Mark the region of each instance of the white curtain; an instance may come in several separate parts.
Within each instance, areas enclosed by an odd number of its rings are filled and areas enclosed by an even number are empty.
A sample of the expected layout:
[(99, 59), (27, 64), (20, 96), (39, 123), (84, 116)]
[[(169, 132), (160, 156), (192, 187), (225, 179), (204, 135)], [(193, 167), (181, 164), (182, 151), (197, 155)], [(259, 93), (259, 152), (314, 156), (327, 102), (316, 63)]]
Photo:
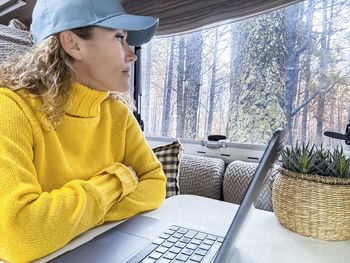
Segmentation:
[(127, 12), (132, 14), (152, 16), (160, 18), (159, 29), (158, 27), (157, 35), (164, 35), (180, 33), (191, 31), (204, 26), (217, 22), (227, 20), (234, 21), (249, 17), (280, 8), (295, 3), (303, 1), (301, 0), (253, 0), (249, 1), (239, 0), (120, 0)]

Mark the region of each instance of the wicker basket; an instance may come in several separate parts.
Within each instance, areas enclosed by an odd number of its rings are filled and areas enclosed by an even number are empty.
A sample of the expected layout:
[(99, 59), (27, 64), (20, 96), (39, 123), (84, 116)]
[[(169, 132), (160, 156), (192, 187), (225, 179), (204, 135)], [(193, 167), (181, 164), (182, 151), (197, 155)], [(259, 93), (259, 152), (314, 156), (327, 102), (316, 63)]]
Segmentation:
[(272, 195), (272, 199), (274, 211), (280, 223), (288, 229), (299, 234), (317, 239), (328, 240), (345, 240), (350, 238), (350, 178), (338, 178), (296, 173), (279, 167), (279, 171), (273, 184)]

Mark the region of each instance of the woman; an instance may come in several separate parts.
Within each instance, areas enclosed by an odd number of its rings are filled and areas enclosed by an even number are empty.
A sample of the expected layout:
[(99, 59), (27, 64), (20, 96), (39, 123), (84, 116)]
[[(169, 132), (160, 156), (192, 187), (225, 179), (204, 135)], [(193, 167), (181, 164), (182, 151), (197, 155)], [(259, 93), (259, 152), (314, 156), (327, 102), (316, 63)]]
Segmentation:
[(107, 221), (119, 220), (130, 217), (140, 212), (157, 208), (165, 198), (165, 178), (160, 164), (149, 147), (134, 117), (125, 105), (116, 99), (115, 92), (127, 92), (130, 75), (130, 64), (137, 59), (128, 44), (139, 45), (150, 40), (156, 29), (158, 20), (154, 18), (127, 15), (117, 0), (38, 0), (34, 9), (31, 30), (36, 44), (30, 52), (3, 65), (0, 72), (0, 176), (0, 259), (12, 262), (27, 262), (44, 256), (58, 249), (83, 232)]

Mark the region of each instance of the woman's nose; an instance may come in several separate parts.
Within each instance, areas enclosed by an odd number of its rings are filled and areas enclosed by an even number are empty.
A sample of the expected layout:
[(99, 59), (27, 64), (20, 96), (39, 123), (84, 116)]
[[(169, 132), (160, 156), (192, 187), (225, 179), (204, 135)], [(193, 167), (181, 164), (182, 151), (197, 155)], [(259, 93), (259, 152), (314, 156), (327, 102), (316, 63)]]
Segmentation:
[(137, 60), (137, 56), (136, 55), (132, 50), (129, 45), (127, 45), (126, 56), (127, 63), (132, 63), (136, 61)]

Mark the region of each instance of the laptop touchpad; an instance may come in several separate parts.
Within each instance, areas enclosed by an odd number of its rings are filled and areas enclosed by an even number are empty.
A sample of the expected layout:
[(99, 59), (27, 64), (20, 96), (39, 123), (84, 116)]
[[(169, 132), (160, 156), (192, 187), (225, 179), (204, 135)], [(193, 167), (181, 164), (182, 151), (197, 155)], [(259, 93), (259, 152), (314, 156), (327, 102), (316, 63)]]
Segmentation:
[(78, 247), (73, 250), (69, 251), (58, 257), (49, 262), (69, 262), (73, 263), (78, 262), (90, 263), (103, 262), (120, 262), (125, 259), (130, 255), (134, 253), (142, 247), (147, 246), (145, 245), (151, 241), (147, 239), (117, 231), (116, 229), (112, 229), (99, 236), (98, 236), (86, 243)]
[(57, 257), (49, 262), (55, 263), (64, 262), (76, 263), (79, 262), (89, 263), (102, 262), (122, 262), (132, 255), (147, 245), (155, 237), (169, 226), (169, 222), (141, 215), (137, 215), (114, 227), (80, 246)]

